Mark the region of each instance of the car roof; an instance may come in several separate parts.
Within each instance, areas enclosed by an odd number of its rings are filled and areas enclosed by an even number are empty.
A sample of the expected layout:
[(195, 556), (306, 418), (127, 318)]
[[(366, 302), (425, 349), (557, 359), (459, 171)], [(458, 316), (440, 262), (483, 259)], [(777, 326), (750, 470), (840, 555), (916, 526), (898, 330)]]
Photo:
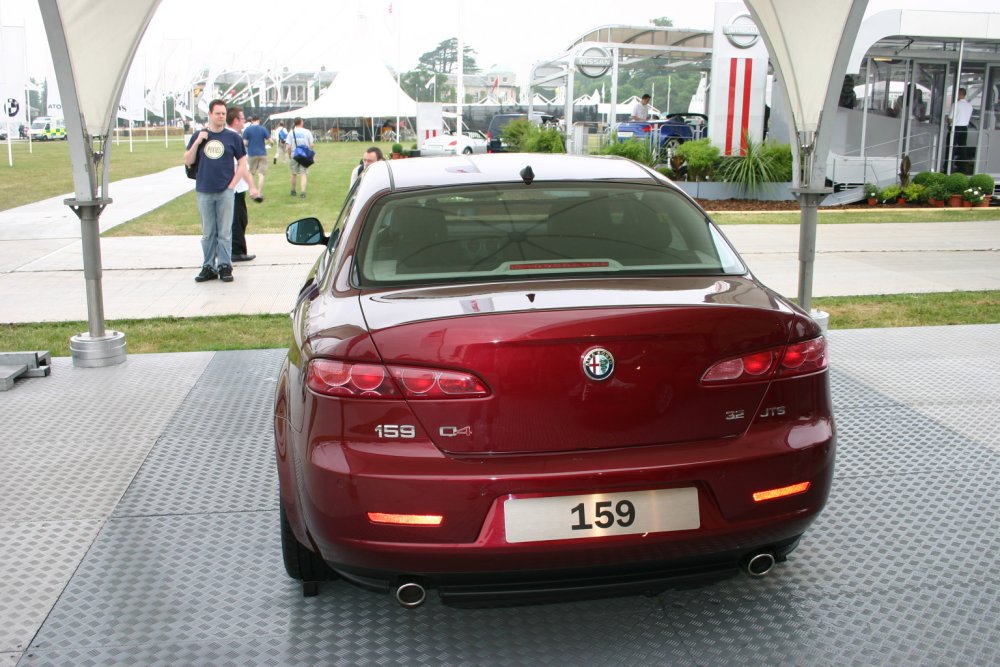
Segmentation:
[(390, 187), (394, 190), (412, 188), (523, 181), (520, 173), (527, 165), (532, 168), (535, 182), (555, 181), (640, 180), (659, 182), (648, 169), (630, 160), (613, 156), (575, 156), (560, 154), (519, 153), (502, 153), (479, 155), (417, 158), (377, 162), (369, 168), (365, 178), (371, 185), (375, 181), (381, 181), (379, 189)]

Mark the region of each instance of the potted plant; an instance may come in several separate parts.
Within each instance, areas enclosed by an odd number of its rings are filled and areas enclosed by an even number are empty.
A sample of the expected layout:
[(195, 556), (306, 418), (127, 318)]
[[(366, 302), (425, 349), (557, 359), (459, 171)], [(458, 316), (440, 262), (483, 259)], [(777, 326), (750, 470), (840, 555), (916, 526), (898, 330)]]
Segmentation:
[(995, 188), (995, 179), (989, 174), (975, 174), (969, 178), (969, 187), (973, 187), (977, 188), (983, 193), (984, 197), (985, 205), (988, 206)]
[(945, 176), (944, 183), (948, 190), (949, 194), (948, 205), (952, 207), (958, 207), (962, 206), (963, 196), (964, 191), (969, 187), (968, 178), (965, 174), (959, 173), (953, 173)]
[(877, 205), (878, 201), (879, 188), (874, 183), (866, 182), (863, 186), (868, 205), (873, 206)]
[(985, 201), (985, 195), (979, 188), (971, 187), (965, 190), (963, 194), (964, 206), (969, 207), (973, 206), (988, 205)]
[(899, 185), (894, 184), (882, 189), (880, 194), (880, 198), (883, 202), (888, 204), (895, 203), (899, 203), (900, 199), (901, 199), (902, 189)]
[(398, 143), (393, 143), (391, 149), (392, 159), (399, 159), (403, 157), (402, 153), (403, 149), (401, 144), (397, 142)]
[(917, 205), (926, 202), (927, 196), (927, 189), (925, 185), (915, 183), (911, 183), (902, 189), (902, 195), (906, 202), (911, 205)]
[(944, 183), (939, 181), (931, 184), (927, 187), (927, 193), (928, 203), (934, 207), (943, 207), (950, 194)]

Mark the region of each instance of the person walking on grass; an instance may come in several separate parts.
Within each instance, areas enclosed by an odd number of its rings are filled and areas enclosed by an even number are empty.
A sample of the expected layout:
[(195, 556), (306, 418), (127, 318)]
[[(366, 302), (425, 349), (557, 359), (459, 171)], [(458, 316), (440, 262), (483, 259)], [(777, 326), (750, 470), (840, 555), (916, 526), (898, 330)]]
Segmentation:
[(305, 145), (314, 149), (314, 137), (310, 130), (304, 128), (302, 118), (295, 118), (293, 126), (286, 139), (286, 148), (288, 152), (291, 175), (291, 186), (290, 195), (294, 197), (297, 193), (296, 188), (296, 180), (298, 176), (298, 193), (300, 198), (306, 198), (308, 168), (301, 165), (291, 157), (297, 145)]
[(271, 135), (269, 130), (260, 124), (260, 119), (257, 115), (250, 118), (250, 123), (243, 131), (243, 137), (247, 147), (248, 167), (250, 172), (256, 179), (256, 186), (259, 193), (258, 202), (263, 199), (263, 193), (264, 183), (268, 168), (267, 159), (267, 143), (270, 139)]
[[(203, 262), (201, 272), (195, 277), (196, 283), (220, 278), (225, 282), (232, 282), (231, 236), (234, 204), (234, 191), (237, 180), (241, 179), (253, 183), (246, 165), (246, 153), (242, 137), (226, 128), (227, 112), (226, 103), (219, 98), (209, 103), (209, 126), (193, 135), (184, 154), (184, 165), (192, 165), (198, 160), (196, 183), (197, 202), (202, 224), (202, 240)], [(250, 185), (251, 196), (257, 196), (256, 188)]]

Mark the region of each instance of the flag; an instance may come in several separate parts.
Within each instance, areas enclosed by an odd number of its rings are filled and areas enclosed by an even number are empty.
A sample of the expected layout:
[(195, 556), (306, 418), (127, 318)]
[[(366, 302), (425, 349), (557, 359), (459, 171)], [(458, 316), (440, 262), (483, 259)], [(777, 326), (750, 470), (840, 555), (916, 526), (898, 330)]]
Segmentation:
[(425, 88), (428, 89), (436, 85), (436, 75), (432, 75), (431, 77), (425, 85)]
[(492, 89), (491, 91), (494, 96), (498, 93), (499, 89), (499, 75), (497, 75), (494, 80), (493, 82)]
[(133, 62), (130, 70), (119, 102), (117, 116), (120, 120), (141, 121), (145, 119), (144, 106), (144, 86), (145, 62), (144, 58), (136, 58)]
[(6, 123), (21, 123), (27, 121), (27, 114), (25, 106), (25, 27), (2, 26), (0, 30), (0, 54), (3, 58), (0, 62), (0, 97), (3, 113), (2, 120)]

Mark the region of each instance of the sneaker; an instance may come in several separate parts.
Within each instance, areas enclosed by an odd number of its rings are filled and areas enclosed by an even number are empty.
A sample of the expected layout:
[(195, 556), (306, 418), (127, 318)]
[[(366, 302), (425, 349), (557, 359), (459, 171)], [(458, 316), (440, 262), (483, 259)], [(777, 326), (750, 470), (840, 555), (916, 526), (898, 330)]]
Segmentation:
[(203, 266), (201, 272), (195, 277), (195, 281), (200, 283), (201, 282), (217, 279), (219, 275), (212, 267), (208, 266)]
[(296, 191), (294, 189), (290, 191), (290, 196), (294, 196), (293, 197), (296, 195)]
[(299, 195), (302, 199), (306, 198), (306, 193), (304, 192)]
[(275, 166), (277, 162), (277, 158), (275, 156), (273, 159), (273, 164), (275, 164)]
[(228, 265), (221, 265), (219, 268), (219, 276), (223, 282), (231, 282), (234, 280), (233, 276), (232, 267)]
[(257, 256), (254, 254), (233, 254), (232, 258), (234, 262), (249, 261), (253, 260)]
[(264, 197), (261, 195), (259, 195), (256, 197), (252, 199), (257, 203), (261, 203), (264, 201)]

